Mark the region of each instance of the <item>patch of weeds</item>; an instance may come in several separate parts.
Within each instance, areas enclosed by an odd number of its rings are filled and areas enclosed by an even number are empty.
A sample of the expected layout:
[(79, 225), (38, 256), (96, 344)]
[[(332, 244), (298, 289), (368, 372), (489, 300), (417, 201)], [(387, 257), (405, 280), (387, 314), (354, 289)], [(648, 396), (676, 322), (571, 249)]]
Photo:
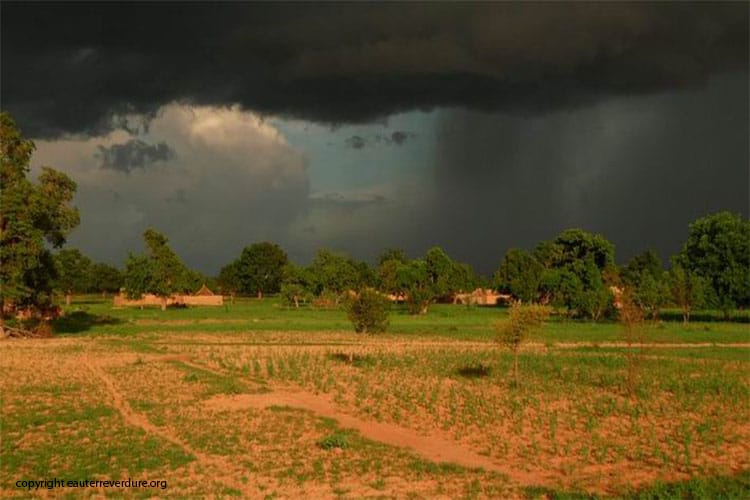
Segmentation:
[(663, 499), (701, 499), (705, 498), (735, 500), (747, 499), (750, 488), (750, 469), (733, 476), (719, 476), (704, 478), (693, 478), (687, 481), (673, 482), (668, 483), (658, 482), (643, 488), (626, 490), (621, 493), (628, 498), (640, 500)]
[(267, 407), (267, 410), (277, 413), (282, 413), (286, 412), (293, 413), (306, 413), (307, 410), (286, 405), (274, 405)]
[(328, 435), (322, 439), (317, 442), (318, 446), (326, 450), (331, 450), (337, 448), (341, 449), (345, 449), (350, 446), (350, 442), (348, 434), (339, 430)]
[(331, 353), (326, 356), (329, 360), (345, 363), (357, 367), (371, 367), (375, 365), (376, 361), (374, 357), (367, 355), (353, 354), (349, 354), (341, 352), (336, 353)]
[(409, 464), (410, 469), (420, 474), (423, 473), (439, 475), (452, 474), (463, 474), (470, 470), (458, 464), (447, 462), (439, 462), (441, 463), (432, 462), (420, 459), (416, 459)]
[(481, 364), (476, 365), (472, 365), (460, 367), (455, 373), (460, 376), (465, 378), (472, 379), (488, 377), (491, 371), (491, 367)]
[(386, 483), (385, 485), (385, 480), (382, 478), (378, 478), (377, 480), (370, 483), (369, 482), (369, 486), (376, 490), (381, 491), (385, 489)]
[(556, 490), (544, 487), (532, 486), (521, 488), (526, 499), (543, 500), (595, 500), (599, 498), (597, 495), (591, 494), (584, 492), (568, 491)]
[(170, 361), (168, 362), (188, 373), (183, 378), (184, 382), (197, 383), (205, 383), (208, 387), (204, 396), (209, 396), (217, 394), (238, 394), (247, 392), (246, 387), (238, 380), (234, 377), (230, 376), (216, 374), (202, 369), (187, 365), (179, 361)]

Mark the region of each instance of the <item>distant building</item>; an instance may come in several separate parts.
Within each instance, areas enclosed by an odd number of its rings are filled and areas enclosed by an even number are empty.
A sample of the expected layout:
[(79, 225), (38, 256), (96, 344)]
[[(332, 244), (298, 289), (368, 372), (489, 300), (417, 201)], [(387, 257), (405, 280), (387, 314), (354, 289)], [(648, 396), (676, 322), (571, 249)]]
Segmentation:
[[(223, 305), (223, 296), (214, 294), (204, 283), (198, 291), (191, 295), (181, 295), (177, 294), (167, 298), (167, 306), (173, 305), (194, 306), (219, 306)], [(129, 299), (122, 291), (113, 298), (113, 307), (132, 307), (155, 306), (162, 306), (163, 302), (162, 298), (153, 294), (145, 294), (139, 299)]]

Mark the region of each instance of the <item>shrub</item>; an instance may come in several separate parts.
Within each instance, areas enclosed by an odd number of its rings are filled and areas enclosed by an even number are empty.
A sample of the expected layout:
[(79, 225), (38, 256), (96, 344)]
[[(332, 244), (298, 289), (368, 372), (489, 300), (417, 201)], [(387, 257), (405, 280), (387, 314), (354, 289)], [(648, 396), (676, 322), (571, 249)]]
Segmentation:
[(372, 289), (364, 289), (358, 293), (348, 298), (344, 303), (348, 317), (353, 324), (357, 333), (380, 333), (385, 331), (388, 325), (388, 312), (390, 303), (387, 297)]

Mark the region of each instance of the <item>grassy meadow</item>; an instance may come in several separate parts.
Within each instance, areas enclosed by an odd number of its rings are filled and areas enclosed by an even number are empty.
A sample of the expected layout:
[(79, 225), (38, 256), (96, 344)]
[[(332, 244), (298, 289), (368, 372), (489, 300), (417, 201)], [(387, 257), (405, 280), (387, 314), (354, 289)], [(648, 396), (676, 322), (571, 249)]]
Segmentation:
[[(645, 344), (629, 347), (619, 324), (552, 319), (520, 351), (520, 385), (511, 384), (512, 355), (495, 344), (493, 324), (508, 317), (504, 309), (435, 304), (425, 316), (413, 317), (397, 307), (392, 313), (387, 335), (356, 336), (342, 311), (285, 307), (275, 299), (242, 299), (220, 308), (156, 309), (112, 309), (110, 300), (81, 296), (55, 324), (55, 338), (0, 342), (2, 408), (0, 486), (3, 496), (189, 497), (310, 498), (747, 498), (750, 494), (750, 325), (740, 313), (729, 323), (708, 312), (686, 326), (676, 320), (645, 324), (639, 337)], [(18, 480), (128, 479), (166, 480), (168, 487), (29, 490), (16, 486)]]

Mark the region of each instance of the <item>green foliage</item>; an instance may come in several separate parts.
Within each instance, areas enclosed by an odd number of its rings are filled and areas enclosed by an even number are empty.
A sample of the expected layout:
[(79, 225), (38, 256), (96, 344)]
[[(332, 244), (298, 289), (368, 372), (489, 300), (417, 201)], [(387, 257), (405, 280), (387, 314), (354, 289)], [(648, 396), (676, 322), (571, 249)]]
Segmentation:
[(611, 296), (603, 275), (611, 275), (614, 268), (614, 245), (601, 235), (589, 233), (580, 229), (569, 229), (564, 231), (553, 241), (540, 243), (533, 254), (536, 260), (545, 267), (540, 280), (540, 288), (543, 298), (556, 308), (565, 308), (567, 315), (587, 316), (593, 319), (599, 319), (606, 311), (610, 310)]
[(144, 233), (144, 239), (150, 254), (152, 276), (150, 292), (163, 297), (179, 292), (191, 292), (195, 285), (194, 275), (189, 271), (169, 245), (167, 237), (153, 229), (149, 228)]
[(95, 291), (103, 293), (106, 292), (117, 292), (124, 284), (122, 272), (115, 267), (104, 263), (95, 263), (90, 267), (89, 289)]
[(318, 442), (318, 446), (326, 450), (331, 450), (337, 448), (344, 449), (349, 447), (349, 438), (347, 433), (341, 431), (337, 431), (328, 435), (319, 441)]
[(79, 215), (77, 209), (70, 206), (77, 184), (63, 173), (44, 167), (37, 183), (33, 183), (27, 178), (30, 160), (35, 147), (32, 141), (23, 139), (12, 118), (6, 113), (0, 113), (0, 196), (0, 302), (12, 304), (11, 309), (18, 307), (31, 307), (34, 311), (51, 305), (52, 290), (55, 268), (51, 254), (45, 246), (45, 242), (57, 248), (62, 246), (69, 231), (79, 224)]
[(535, 255), (540, 262), (548, 268), (565, 267), (566, 265), (591, 258), (600, 271), (614, 264), (614, 245), (601, 235), (592, 233), (579, 229), (566, 229), (553, 242), (543, 242), (536, 248)]
[(388, 323), (388, 315), (390, 304), (389, 300), (376, 290), (370, 288), (366, 288), (361, 290), (358, 294), (347, 299), (344, 303), (348, 318), (353, 323), (356, 333), (382, 333), (387, 329)]
[(539, 330), (549, 316), (549, 309), (545, 306), (534, 304), (529, 304), (513, 303), (509, 310), (509, 317), (507, 321), (496, 323), (497, 340), (513, 352), (517, 352), (524, 340), (532, 333)]
[(404, 264), (409, 260), (404, 250), (400, 249), (393, 248), (389, 248), (384, 250), (378, 258), (378, 265), (381, 265), (388, 261), (395, 261)]
[(221, 268), (217, 281), (218, 286), (223, 293), (231, 295), (236, 293), (240, 290), (239, 268), (238, 261), (234, 261)]
[(399, 267), (397, 273), (397, 279), (405, 291), (407, 298), (406, 303), (410, 314), (425, 314), (429, 305), (436, 297), (436, 295), (426, 261), (419, 259), (415, 259), (406, 264)]
[(153, 293), (157, 285), (154, 282), (156, 274), (154, 261), (146, 255), (138, 255), (130, 253), (125, 263), (124, 284), (127, 297), (131, 299), (140, 299), (144, 293)]
[(686, 269), (680, 263), (675, 263), (667, 276), (667, 282), (672, 301), (681, 309), (684, 323), (689, 322), (691, 311), (702, 306), (705, 301), (705, 293), (709, 285), (706, 279)]
[(518, 299), (524, 302), (532, 302), (537, 299), (544, 269), (542, 265), (535, 257), (520, 249), (510, 249), (505, 256), (498, 269), (495, 274), (495, 283), (498, 290), (504, 293), (509, 293)]
[(296, 283), (283, 283), (280, 290), (280, 294), (284, 301), (288, 305), (298, 307), (302, 304), (309, 302), (313, 296), (303, 285)]
[(124, 279), (127, 297), (137, 299), (146, 293), (151, 293), (164, 298), (176, 293), (184, 293), (194, 291), (203, 279), (200, 274), (190, 270), (185, 266), (175, 252), (169, 247), (168, 240), (163, 234), (149, 228), (144, 233), (144, 239), (149, 251), (147, 255), (139, 255), (129, 254), (127, 259)]
[(360, 277), (360, 270), (356, 262), (347, 256), (342, 254), (336, 253), (326, 249), (320, 249), (316, 254), (308, 270), (312, 290), (316, 295), (320, 295), (324, 290), (339, 295), (345, 291), (358, 288)]
[(509, 317), (507, 321), (497, 323), (495, 326), (497, 334), (497, 341), (501, 343), (513, 352), (514, 361), (513, 368), (515, 385), (518, 385), (519, 380), (518, 375), (518, 351), (521, 345), (529, 335), (541, 329), (545, 321), (549, 316), (549, 309), (544, 306), (533, 304), (526, 305), (519, 303), (513, 303), (509, 311)]
[(654, 318), (658, 316), (659, 309), (666, 303), (669, 297), (669, 289), (665, 279), (665, 274), (662, 268), (661, 261), (656, 253), (652, 250), (648, 250), (634, 257), (623, 269), (621, 275), (624, 286), (632, 291), (632, 299), (644, 312)]
[(557, 309), (565, 309), (566, 314), (570, 314), (576, 307), (583, 292), (583, 285), (577, 275), (568, 269), (549, 269), (545, 270), (542, 276), (540, 286), (543, 295), (551, 306)]
[(83, 293), (91, 289), (91, 273), (93, 264), (89, 258), (84, 255), (77, 249), (63, 249), (54, 255), (55, 266), (57, 277), (55, 282), (58, 289), (67, 294), (74, 293)]
[(239, 284), (239, 290), (244, 293), (258, 295), (278, 293), (281, 286), (283, 275), (283, 270), (288, 261), (287, 255), (278, 244), (267, 242), (260, 242), (244, 248), (236, 264), (237, 277)]
[(689, 225), (689, 233), (688, 238), (679, 255), (679, 263), (687, 270), (705, 278), (709, 283), (717, 302), (716, 306), (726, 312), (734, 308), (750, 306), (750, 222), (737, 215), (727, 212), (721, 212), (701, 218)]

